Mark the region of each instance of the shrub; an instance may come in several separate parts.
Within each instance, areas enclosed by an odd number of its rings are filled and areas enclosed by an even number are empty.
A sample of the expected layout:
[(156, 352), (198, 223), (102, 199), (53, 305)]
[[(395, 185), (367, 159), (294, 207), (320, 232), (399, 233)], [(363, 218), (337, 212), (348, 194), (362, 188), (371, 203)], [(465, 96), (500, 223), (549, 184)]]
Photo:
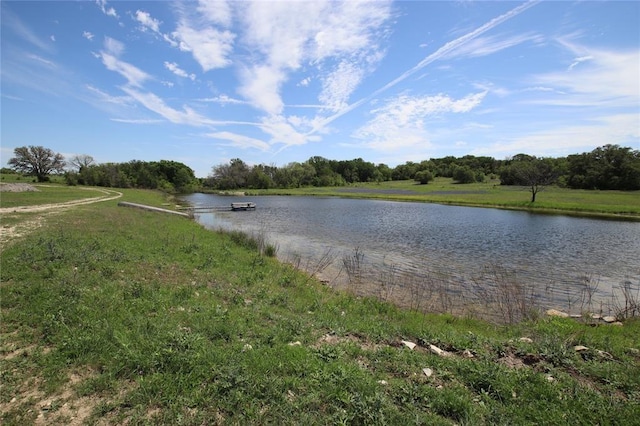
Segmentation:
[(416, 172), (414, 180), (420, 183), (421, 184), (426, 184), (434, 179), (433, 173), (427, 170)]

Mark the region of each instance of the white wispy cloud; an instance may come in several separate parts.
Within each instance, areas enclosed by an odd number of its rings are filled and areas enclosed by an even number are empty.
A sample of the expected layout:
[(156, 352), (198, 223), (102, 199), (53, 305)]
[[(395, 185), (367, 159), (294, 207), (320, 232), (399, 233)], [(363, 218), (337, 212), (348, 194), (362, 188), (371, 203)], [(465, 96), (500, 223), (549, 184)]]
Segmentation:
[(582, 124), (552, 126), (542, 131), (532, 133), (521, 136), (505, 136), (499, 142), (474, 150), (473, 155), (490, 155), (497, 158), (501, 155), (508, 156), (523, 153), (540, 156), (563, 156), (579, 152), (591, 151), (594, 147), (614, 143), (625, 145), (637, 145), (640, 140), (640, 129), (637, 112), (627, 114), (617, 114), (595, 117)]
[(383, 106), (370, 111), (375, 116), (363, 126), (356, 130), (351, 136), (364, 141), (363, 145), (373, 149), (387, 151), (425, 144), (430, 139), (428, 130), (426, 125), (428, 120), (433, 117), (449, 113), (466, 113), (479, 106), (488, 92), (479, 92), (456, 100), (446, 95), (424, 96), (420, 97), (403, 94), (391, 99)]
[(229, 56), (232, 54), (236, 35), (226, 28), (231, 22), (231, 5), (224, 1), (217, 2), (200, 1), (195, 9), (186, 4), (178, 3), (174, 6), (179, 16), (176, 28), (170, 35), (165, 35), (165, 40), (182, 51), (191, 53), (193, 57), (199, 64), (204, 72), (229, 66), (231, 62)]
[(238, 99), (229, 97), (229, 96), (225, 94), (210, 98), (204, 98), (198, 99), (196, 100), (202, 102), (206, 102), (217, 103), (223, 105), (230, 104), (234, 104), (238, 105), (245, 104), (248, 102)]
[(533, 33), (525, 33), (527, 34), (507, 35), (502, 34), (476, 38), (461, 46), (459, 46), (443, 56), (441, 59), (452, 59), (464, 57), (466, 58), (486, 56), (515, 46), (527, 42), (540, 43), (545, 39), (541, 35)]
[(183, 124), (197, 126), (213, 125), (215, 122), (198, 113), (187, 105), (183, 106), (182, 110), (175, 109), (167, 105), (163, 99), (153, 93), (148, 92), (144, 93), (137, 90), (132, 87), (123, 86), (122, 90), (146, 108), (165, 118), (167, 120), (176, 124)]
[(177, 63), (165, 61), (164, 64), (165, 68), (172, 72), (174, 74), (180, 77), (187, 78), (191, 79), (193, 82), (196, 78), (196, 75), (192, 73), (190, 74), (180, 68)]
[(153, 119), (126, 119), (116, 118), (112, 118), (109, 120), (116, 122), (131, 124), (157, 124), (165, 122), (163, 121), (165, 120)]
[(258, 125), (260, 129), (271, 137), (269, 142), (271, 145), (282, 144), (284, 148), (296, 145), (303, 145), (309, 142), (319, 141), (321, 139), (317, 136), (312, 136), (297, 130), (295, 125), (282, 116), (270, 116), (268, 117), (264, 117), (259, 125)]
[(253, 148), (258, 149), (262, 151), (267, 151), (271, 148), (269, 144), (261, 140), (243, 135), (226, 131), (220, 132), (214, 132), (205, 134), (205, 136), (210, 138), (229, 141), (234, 146), (242, 148)]
[(119, 57), (124, 51), (124, 44), (110, 37), (105, 37), (104, 47), (106, 51), (101, 51), (98, 56), (101, 58), (103, 63), (109, 70), (114, 71), (125, 77), (129, 85), (139, 87), (150, 77), (147, 73), (132, 65), (119, 59)]
[(90, 41), (92, 41), (95, 35), (88, 31), (83, 31), (83, 37)]
[(284, 71), (276, 67), (264, 65), (241, 69), (240, 76), (244, 83), (238, 88), (238, 93), (243, 96), (255, 107), (270, 114), (275, 115), (280, 114), (284, 108), (284, 103), (280, 95), (280, 89), (286, 75)]
[(352, 62), (345, 60), (340, 62), (337, 68), (323, 79), (323, 88), (318, 99), (322, 103), (329, 109), (335, 112), (347, 106), (349, 98), (362, 80), (365, 70)]
[(224, 0), (209, 1), (207, 0), (198, 0), (197, 11), (207, 20), (217, 25), (228, 27), (232, 24), (232, 11), (231, 2)]
[(38, 55), (34, 54), (27, 54), (26, 57), (32, 60), (37, 61), (40, 63), (52, 68), (56, 67), (56, 64), (53, 62)]
[(580, 54), (581, 66), (577, 67), (571, 67), (567, 70), (536, 75), (532, 78), (533, 84), (552, 88), (560, 94), (537, 102), (558, 105), (588, 107), (620, 107), (637, 108), (640, 95), (640, 79), (638, 75), (640, 68), (640, 51), (635, 49), (625, 50), (607, 50), (599, 48), (591, 48), (565, 42), (562, 44), (572, 53)]
[(131, 105), (133, 101), (130, 97), (126, 96), (114, 96), (107, 93), (91, 85), (87, 84), (85, 88), (98, 97), (101, 102), (114, 104), (119, 105)]
[(135, 19), (141, 24), (141, 28), (143, 31), (150, 30), (156, 33), (160, 33), (160, 26), (162, 22), (156, 19), (152, 18), (148, 12), (137, 10), (135, 13)]
[(578, 65), (583, 62), (593, 59), (594, 58), (590, 55), (586, 55), (588, 56), (584, 56), (576, 58), (575, 59), (568, 68), (569, 72), (570, 71)]
[(193, 57), (200, 65), (205, 73), (213, 69), (227, 67), (231, 62), (228, 58), (233, 49), (233, 43), (235, 36), (229, 31), (224, 30), (222, 31), (212, 27), (196, 29), (183, 21), (172, 34), (173, 38), (178, 41), (179, 50), (192, 53)]
[[(282, 99), (281, 89), (292, 73), (305, 66), (314, 68), (321, 76), (324, 88), (319, 96), (321, 102), (334, 109), (344, 105), (367, 72), (373, 68), (372, 58), (382, 58), (379, 39), (385, 35), (384, 25), (392, 16), (390, 3), (386, 1), (371, 2), (259, 2), (243, 3), (239, 13), (242, 24), (242, 35), (239, 40), (253, 53), (245, 65), (241, 78), (239, 93), (245, 97), (257, 108), (271, 114), (280, 114), (285, 103)], [(309, 83), (306, 77), (301, 81)]]
[[(16, 15), (7, 8), (2, 8), (2, 20), (3, 26), (7, 26), (21, 38), (39, 49), (48, 53), (53, 52), (53, 45), (47, 41), (43, 40)], [(6, 30), (4, 27), (3, 32)]]
[(119, 17), (116, 11), (113, 7), (107, 7), (107, 1), (105, 0), (96, 0), (96, 4), (100, 7), (101, 10), (105, 15), (110, 16), (115, 18), (119, 18)]
[(352, 103), (335, 114), (318, 122), (319, 127), (315, 128), (313, 132), (319, 131), (323, 127), (365, 103), (394, 86), (405, 80), (432, 63), (438, 60), (444, 59), (453, 54), (459, 49), (463, 48), (471, 41), (485, 33), (495, 28), (501, 24), (517, 16), (537, 4), (539, 0), (530, 0), (489, 21), (476, 29), (445, 44), (429, 55), (413, 67), (409, 69), (390, 82), (363, 98), (357, 101)]

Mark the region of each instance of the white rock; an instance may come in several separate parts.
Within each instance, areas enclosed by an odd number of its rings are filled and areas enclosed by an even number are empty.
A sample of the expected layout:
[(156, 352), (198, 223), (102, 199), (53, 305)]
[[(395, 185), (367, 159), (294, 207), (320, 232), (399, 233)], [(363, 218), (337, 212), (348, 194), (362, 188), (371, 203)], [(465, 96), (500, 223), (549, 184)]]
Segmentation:
[(416, 346), (416, 344), (412, 342), (402, 340), (404, 341), (401, 341), (402, 344), (407, 347), (411, 350), (413, 350)]
[(242, 351), (244, 352), (252, 350), (254, 348), (249, 344), (245, 344), (243, 347)]
[(429, 347), (430, 351), (435, 354), (444, 357), (448, 357), (452, 355), (452, 354), (444, 350), (443, 350), (432, 344), (430, 344)]
[(430, 377), (433, 375), (433, 370), (430, 368), (423, 368), (422, 370), (425, 375), (425, 376)]
[(474, 356), (472, 352), (470, 350), (466, 349), (465, 349), (462, 354), (463, 357), (468, 358), (474, 358)]
[(569, 317), (569, 314), (566, 313), (555, 309), (550, 309), (546, 311), (546, 313), (548, 316), (552, 316), (565, 318)]
[(294, 341), (296, 342), (292, 342), (288, 343), (288, 346), (300, 346), (303, 344), (299, 341)]
[(382, 385), (386, 385), (389, 383), (385, 380), (379, 380), (378, 383)]
[(616, 322), (616, 317), (614, 316), (606, 316), (602, 317), (602, 319), (604, 322), (611, 323)]
[(519, 338), (519, 341), (525, 343), (533, 343), (533, 340), (530, 338), (526, 337), (523, 337)]
[(609, 353), (605, 351), (599, 350), (597, 350), (598, 355), (601, 357), (611, 360), (613, 359), (613, 356)]
[(572, 349), (577, 352), (587, 351), (589, 348), (585, 346), (581, 345), (577, 345)]

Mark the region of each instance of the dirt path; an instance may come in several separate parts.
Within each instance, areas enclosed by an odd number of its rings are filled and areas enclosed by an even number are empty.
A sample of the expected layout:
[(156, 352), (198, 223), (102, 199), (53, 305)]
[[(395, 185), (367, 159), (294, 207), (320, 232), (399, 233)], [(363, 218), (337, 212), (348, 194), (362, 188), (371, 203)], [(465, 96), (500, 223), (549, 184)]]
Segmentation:
[(113, 200), (120, 198), (123, 194), (117, 191), (95, 188), (82, 188), (102, 193), (103, 195), (97, 197), (87, 198), (60, 203), (46, 204), (27, 206), (21, 206), (4, 208), (0, 208), (0, 217), (14, 219), (25, 213), (41, 213), (12, 225), (2, 225), (0, 228), (0, 247), (4, 247), (12, 241), (25, 235), (41, 226), (46, 217), (64, 210), (78, 206)]

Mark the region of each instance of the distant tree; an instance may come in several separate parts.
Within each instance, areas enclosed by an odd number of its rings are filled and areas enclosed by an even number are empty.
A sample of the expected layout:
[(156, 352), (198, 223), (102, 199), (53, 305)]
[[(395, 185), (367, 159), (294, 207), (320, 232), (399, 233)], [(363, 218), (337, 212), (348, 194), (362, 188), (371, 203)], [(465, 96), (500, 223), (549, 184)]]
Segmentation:
[(606, 145), (598, 148), (589, 153), (570, 155), (567, 159), (568, 176), (567, 183), (569, 187), (583, 189), (597, 189), (606, 190), (610, 189), (625, 190), (640, 190), (640, 151), (613, 145)]
[(69, 165), (73, 166), (75, 168), (79, 171), (83, 168), (87, 167), (94, 164), (95, 160), (92, 156), (84, 154), (77, 155), (73, 155), (69, 161)]
[(221, 164), (213, 168), (213, 172), (209, 179), (213, 187), (223, 190), (229, 190), (242, 188), (246, 187), (250, 171), (250, 167), (239, 158), (231, 159), (229, 164)]
[(526, 187), (531, 194), (531, 203), (535, 203), (537, 194), (547, 186), (554, 184), (558, 178), (558, 174), (551, 159), (538, 159), (534, 158), (533, 160), (516, 162), (511, 165), (517, 184)]
[(453, 171), (452, 177), (455, 182), (463, 184), (472, 183), (476, 181), (476, 175), (470, 167), (466, 166), (456, 166)]
[(421, 184), (426, 184), (434, 179), (433, 173), (431, 171), (427, 170), (423, 170), (418, 172), (415, 174), (414, 180), (420, 183)]
[(65, 165), (64, 157), (58, 153), (54, 153), (51, 149), (40, 146), (26, 146), (13, 149), (15, 157), (9, 159), (8, 164), (16, 171), (30, 175), (35, 176), (40, 183), (48, 180), (48, 176), (53, 173), (63, 173)]
[(392, 180), (404, 180), (413, 179), (415, 176), (415, 174), (418, 170), (419, 165), (408, 160), (405, 164), (401, 164), (395, 167), (395, 168), (392, 172)]

